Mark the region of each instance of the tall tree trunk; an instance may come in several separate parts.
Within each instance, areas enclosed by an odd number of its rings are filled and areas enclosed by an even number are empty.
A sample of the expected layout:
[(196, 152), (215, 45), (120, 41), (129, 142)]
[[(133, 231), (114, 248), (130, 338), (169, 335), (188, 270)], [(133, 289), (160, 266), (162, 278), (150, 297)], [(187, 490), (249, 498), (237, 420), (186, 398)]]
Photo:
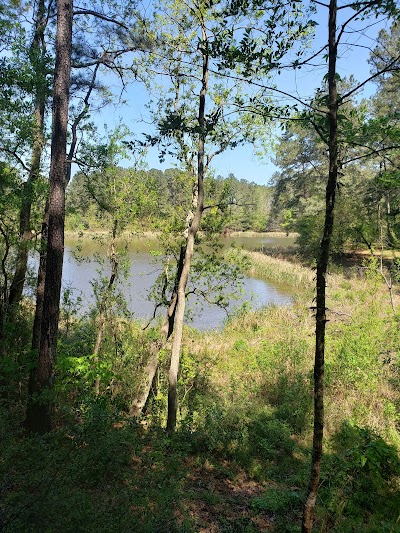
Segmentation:
[(50, 430), (52, 426), (52, 403), (51, 396), (53, 387), (59, 317), (59, 308), (61, 288), (64, 245), (65, 191), (67, 164), (66, 150), (67, 144), (68, 112), (71, 64), (73, 0), (57, 0), (57, 11), (56, 62), (55, 66), (51, 154), (48, 235), (46, 272), (38, 363), (32, 374), (32, 394), (28, 400), (26, 425), (31, 432), (44, 433)]
[[(40, 333), (42, 318), (45, 281), (47, 249), (49, 214), (49, 204), (47, 199), (42, 225), (41, 235), (40, 256), (37, 279), (36, 300), (35, 313), (32, 337), (32, 350), (34, 354), (39, 350), (40, 338)], [(84, 100), (84, 106), (82, 110), (75, 119), (71, 127), (72, 135), (71, 142), (67, 160), (67, 168), (65, 182), (65, 187), (67, 187), (71, 178), (71, 172), (72, 160), (74, 156), (78, 140), (77, 133), (77, 129), (80, 122), (84, 119), (88, 112), (90, 107), (89, 101), (92, 92), (94, 88), (99, 65), (98, 63), (93, 72), (93, 76)], [(30, 375), (30, 384), (34, 376)], [(29, 388), (31, 394), (31, 385)]]
[[(204, 208), (205, 140), (206, 133), (205, 122), (205, 104), (208, 85), (208, 55), (203, 53), (202, 84), (199, 97), (198, 121), (200, 129), (197, 153), (197, 184), (194, 188), (193, 195), (193, 206), (194, 212), (193, 219), (188, 222), (186, 246), (182, 270), (178, 285), (177, 296), (177, 303), (175, 313), (175, 321), (169, 375), (168, 405), (167, 432), (173, 433), (176, 427), (178, 403), (177, 388), (177, 382), (182, 342), (184, 316), (186, 304), (186, 288), (189, 276), (194, 249), (195, 238), (199, 228)], [(203, 42), (206, 42), (207, 37), (204, 24), (202, 26), (202, 34)]]
[(42, 224), (40, 247), (40, 255), (38, 273), (37, 281), (35, 313), (32, 336), (32, 351), (37, 354), (40, 344), (41, 323), (43, 311), (44, 290), (45, 284), (46, 263), (47, 255), (48, 225), (49, 221), (49, 203), (47, 199), (46, 203), (44, 216)]
[(45, 84), (46, 76), (45, 48), (44, 35), (47, 23), (45, 4), (45, 0), (39, 0), (36, 17), (34, 36), (30, 50), (30, 59), (37, 75), (34, 102), (34, 135), (30, 168), (28, 178), (23, 187), (23, 196), (20, 214), (20, 240), (17, 253), (15, 270), (10, 289), (8, 302), (9, 306), (19, 303), (22, 297), (27, 269), (28, 257), (28, 243), (32, 239), (31, 228), (31, 213), (34, 189), (34, 185), (40, 174), (41, 159), (44, 145), (44, 121), (47, 92)]
[(323, 237), (321, 241), (317, 265), (316, 282), (316, 339), (314, 373), (314, 424), (311, 472), (307, 495), (303, 512), (302, 533), (311, 533), (313, 527), (315, 508), (319, 484), (323, 444), (324, 420), (324, 370), (326, 315), (326, 278), (327, 274), (331, 240), (334, 224), (334, 210), (338, 171), (338, 124), (337, 120), (338, 100), (336, 81), (336, 64), (337, 54), (336, 23), (337, 5), (336, 0), (330, 0), (329, 9), (329, 39), (328, 43), (329, 51), (329, 64), (328, 77), (329, 99), (329, 173), (326, 191), (326, 205)]

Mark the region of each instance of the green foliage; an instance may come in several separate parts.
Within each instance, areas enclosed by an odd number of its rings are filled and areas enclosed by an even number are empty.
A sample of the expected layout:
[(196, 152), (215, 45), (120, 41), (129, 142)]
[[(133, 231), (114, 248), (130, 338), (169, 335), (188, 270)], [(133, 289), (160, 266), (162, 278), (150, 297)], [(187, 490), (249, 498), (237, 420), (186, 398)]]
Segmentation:
[[(338, 193), (335, 212), (335, 223), (331, 240), (331, 244), (330, 248), (333, 259), (338, 259), (350, 249), (354, 248), (365, 247), (366, 243), (372, 243), (377, 237), (377, 228), (375, 220), (371, 220), (373, 214), (368, 211), (360, 198), (355, 196), (349, 197), (349, 191), (342, 189)], [(323, 212), (321, 208), (319, 213), (306, 215), (298, 217), (294, 225), (295, 229), (298, 234), (297, 242), (301, 254), (306, 258), (317, 258), (320, 244), (322, 236)]]
[[(15, 324), (6, 345), (11, 361), (6, 378), (10, 386), (2, 390), (9, 396), (0, 403), (0, 422), (4, 425), (0, 471), (2, 490), (1, 508), (7, 531), (57, 530), (62, 519), (64, 531), (135, 531), (138, 523), (142, 532), (194, 532), (216, 526), (221, 531), (255, 531), (268, 526), (273, 532), (298, 531), (311, 451), (313, 396), (311, 386), (314, 323), (307, 308), (312, 298), (299, 294), (297, 303), (287, 308), (273, 307), (232, 318), (225, 330), (203, 333), (187, 329), (179, 378), (180, 402), (179, 425), (173, 438), (159, 428), (164, 424), (167, 387), (168, 349), (159, 352), (159, 372), (141, 420), (130, 419), (129, 406), (140, 385), (141, 373), (151, 354), (160, 347), (159, 326), (142, 331), (139, 324), (120, 319), (106, 328), (101, 353), (103, 363), (101, 396), (94, 398), (92, 353), (96, 330), (90, 316), (76, 317), (72, 296), (67, 292), (64, 301), (58, 350), (57, 385), (55, 398), (57, 430), (42, 438), (23, 436), (19, 425), (22, 418), (20, 403), (24, 396), (29, 356), (28, 336), (29, 320)], [(353, 318), (329, 316), (326, 370), (326, 435), (320, 499), (315, 528), (346, 533), (361, 531), (393, 531), (397, 526), (399, 456), (395, 446), (399, 413), (398, 397), (399, 369), (397, 358), (399, 331), (397, 318), (389, 319), (387, 297), (375, 281), (330, 276), (329, 299), (334, 296), (335, 310), (345, 308)], [(293, 284), (301, 279), (300, 267), (290, 263)], [(275, 271), (282, 267), (283, 261), (273, 263)]]
[(18, 173), (15, 169), (0, 161), (0, 260), (1, 264), (0, 285), (0, 333), (3, 327), (3, 322), (7, 309), (7, 305), (9, 282), (13, 265), (14, 247), (18, 241), (19, 225), (19, 211), (21, 204), (21, 197), (22, 181)]
[(4, 406), (19, 406), (18, 410), (24, 404), (26, 389), (26, 380), (33, 362), (34, 356), (31, 352), (31, 337), (32, 319), (31, 310), (27, 307), (18, 310), (11, 319), (9, 317), (5, 317), (1, 332), (0, 361), (0, 403)]
[(276, 514), (285, 512), (287, 509), (300, 508), (302, 501), (301, 495), (295, 491), (291, 491), (287, 489), (271, 488), (261, 497), (254, 499), (252, 503), (255, 508), (261, 510)]
[(395, 324), (388, 316), (379, 314), (377, 309), (372, 305), (367, 309), (365, 309), (353, 319), (352, 323), (345, 326), (339, 326), (340, 336), (329, 340), (329, 344), (332, 356), (328, 361), (328, 379), (332, 379), (343, 387), (353, 387), (360, 391), (374, 391), (380, 382), (383, 369), (382, 362), (377, 355), (385, 339), (392, 338)]
[[(102, 229), (109, 216), (100, 206), (106, 207), (106, 199), (110, 198), (108, 191), (111, 178), (114, 172), (120, 195), (125, 195), (123, 200), (117, 200), (118, 205), (129, 207), (129, 211), (124, 214), (128, 230), (156, 230), (166, 233), (170, 231), (177, 234), (182, 231), (191, 200), (192, 177), (187, 173), (174, 169), (168, 169), (163, 172), (153, 169), (149, 171), (108, 167), (110, 168), (88, 174), (77, 173), (69, 186), (67, 194), (67, 211), (66, 228), (71, 231), (80, 231)], [(238, 231), (250, 230), (257, 231), (264, 231), (268, 223), (271, 188), (242, 180), (238, 180), (231, 174), (228, 178), (206, 178), (207, 194), (206, 205), (211, 207), (205, 211), (202, 224), (202, 231), (212, 234), (221, 233), (227, 228)]]
[(288, 209), (283, 211), (283, 221), (281, 225), (285, 230), (288, 236), (293, 226), (293, 214), (291, 210)]
[(299, 247), (300, 252), (306, 257), (312, 258), (316, 258), (319, 248), (320, 241), (322, 237), (321, 230), (321, 223), (323, 219), (322, 215), (318, 216), (306, 216), (298, 220), (295, 227), (298, 234), (298, 237), (296, 241)]
[[(335, 225), (331, 249), (334, 256), (350, 248), (369, 247), (378, 241), (383, 246), (397, 247), (399, 227), (396, 191), (398, 187), (396, 175), (398, 117), (387, 109), (387, 105), (396, 107), (396, 92), (388, 88), (396, 82), (396, 76), (386, 75), (376, 78), (384, 89), (373, 99), (371, 119), (371, 103), (346, 101), (340, 103), (338, 138), (340, 170), (335, 211)], [(303, 115), (303, 120), (287, 125), (277, 147), (275, 162), (282, 170), (274, 175), (275, 187), (271, 215), (271, 227), (285, 226), (285, 212), (292, 211), (295, 227), (300, 234), (300, 251), (307, 257), (315, 258), (322, 231), (321, 217), (325, 207), (325, 187), (328, 175), (327, 142), (328, 121), (326, 113), (308, 112)], [(398, 38), (398, 27), (394, 25), (391, 44), (387, 43), (388, 36), (383, 37), (382, 50), (378, 47), (372, 55), (371, 63), (377, 63), (381, 69), (385, 61), (393, 61), (397, 54), (390, 56), (389, 49), (393, 52)], [(351, 77), (338, 82), (339, 91), (350, 94), (357, 82)], [(321, 109), (326, 108), (326, 88), (317, 90), (313, 105)], [(390, 153), (389, 162), (384, 154), (386, 146)]]
[(391, 524), (395, 524), (398, 519), (399, 498), (396, 486), (399, 482), (400, 462), (398, 451), (391, 445), (369, 428), (353, 426), (345, 423), (333, 439), (333, 453), (327, 457), (326, 463), (322, 477), (322, 497), (329, 510), (328, 523), (338, 531), (349, 532), (358, 530), (369, 531), (393, 531)]

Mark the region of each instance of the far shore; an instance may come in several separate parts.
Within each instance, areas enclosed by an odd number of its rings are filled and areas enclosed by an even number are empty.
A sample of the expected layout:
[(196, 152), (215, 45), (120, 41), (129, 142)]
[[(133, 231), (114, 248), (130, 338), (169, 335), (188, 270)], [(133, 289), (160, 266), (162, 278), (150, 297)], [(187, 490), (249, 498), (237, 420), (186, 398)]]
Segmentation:
[[(299, 235), (293, 232), (288, 235), (284, 232), (267, 232), (245, 231), (231, 231), (228, 237), (261, 237), (263, 236), (275, 238), (282, 238), (286, 237), (291, 238), (295, 238)], [(85, 238), (90, 238), (98, 236), (104, 236), (109, 235), (109, 231), (98, 229), (94, 229), (92, 230), (89, 229), (85, 230), (81, 230), (77, 231), (65, 230), (65, 237), (78, 238), (78, 237)], [(143, 237), (157, 239), (161, 232), (151, 231), (125, 231), (121, 233), (120, 238), (126, 238), (124, 239)], [(225, 236), (221, 232), (221, 237)]]

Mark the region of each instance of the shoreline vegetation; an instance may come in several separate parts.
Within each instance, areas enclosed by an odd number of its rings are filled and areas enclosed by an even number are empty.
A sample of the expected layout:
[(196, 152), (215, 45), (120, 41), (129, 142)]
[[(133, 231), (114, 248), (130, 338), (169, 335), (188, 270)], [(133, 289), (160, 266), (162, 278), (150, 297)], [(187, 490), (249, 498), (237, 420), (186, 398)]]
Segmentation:
[[(56, 430), (44, 437), (20, 438), (18, 427), (12, 421), (19, 409), (4, 415), (16, 430), (5, 433), (1, 473), (8, 484), (1, 504), (7, 532), (31, 530), (57, 531), (62, 520), (64, 532), (81, 531), (199, 532), (298, 532), (310, 460), (312, 436), (312, 376), (314, 344), (313, 269), (287, 259), (241, 250), (255, 275), (296, 288), (292, 307), (269, 306), (256, 312), (244, 309), (229, 319), (223, 329), (201, 332), (187, 326), (179, 378), (180, 402), (178, 429), (174, 436), (164, 434), (168, 360), (162, 351), (159, 372), (143, 414), (137, 421), (129, 416), (129, 405), (136, 388), (141, 386), (139, 374), (158, 342), (158, 327), (143, 331), (137, 322), (108, 323), (101, 355), (103, 394), (99, 397), (91, 396), (93, 370), (90, 352), (95, 324), (89, 316), (73, 322), (65, 309), (62, 314), (57, 372), (56, 409)], [(394, 295), (395, 313), (375, 261), (361, 268), (328, 275), (328, 309), (326, 373), (326, 431), (320, 500), (315, 523), (316, 532), (397, 531), (400, 504), (398, 391), (399, 387), (399, 298), (397, 286)], [(113, 336), (118, 332), (118, 357)]]
[[(262, 236), (276, 238), (287, 237), (292, 238), (296, 238), (298, 234), (294, 232), (290, 232), (288, 236), (285, 232), (273, 231), (231, 231), (229, 235), (231, 237), (255, 237)], [(72, 237), (91, 238), (94, 236), (105, 236), (110, 234), (110, 230), (103, 230), (99, 229), (89, 230), (83, 229), (85, 230), (65, 230), (65, 237), (69, 238)], [(157, 239), (161, 234), (161, 232), (153, 231), (137, 231), (124, 230), (121, 233), (119, 238), (138, 238), (140, 237)], [(221, 238), (223, 238), (223, 234), (221, 232)]]
[[(283, 231), (231, 231), (228, 238), (247, 237), (286, 238), (296, 240), (300, 235), (296, 232), (291, 232), (287, 233)], [(100, 237), (105, 237), (110, 235), (110, 230), (95, 229), (91, 230), (84, 229), (82, 230), (77, 230), (65, 229), (65, 239), (77, 238), (84, 239), (90, 239)], [(161, 231), (147, 230), (139, 231), (123, 230), (116, 240), (128, 240), (141, 238), (155, 240), (161, 236)], [(359, 248), (350, 248), (346, 251), (345, 255), (361, 263), (364, 258), (372, 257), (371, 250)], [(381, 250), (379, 243), (373, 250), (373, 254), (379, 258), (383, 255), (383, 259), (392, 260), (400, 257), (400, 251), (389, 249)], [(293, 258), (299, 262), (301, 259), (296, 253)], [(285, 250), (287, 258), (292, 255)], [(221, 240), (226, 238), (221, 232)], [(203, 234), (200, 230), (199, 235)]]

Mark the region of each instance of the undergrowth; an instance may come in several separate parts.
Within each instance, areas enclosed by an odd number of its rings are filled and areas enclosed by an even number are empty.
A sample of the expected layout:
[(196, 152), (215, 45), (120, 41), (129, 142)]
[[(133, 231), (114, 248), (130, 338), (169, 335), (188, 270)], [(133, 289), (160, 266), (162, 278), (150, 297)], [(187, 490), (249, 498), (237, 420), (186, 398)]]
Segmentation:
[[(142, 331), (139, 325), (122, 319), (109, 324), (102, 351), (101, 395), (95, 398), (92, 349), (96, 325), (90, 317), (75, 321), (61, 331), (58, 357), (56, 411), (57, 430), (43, 437), (26, 437), (21, 426), (29, 353), (24, 341), (6, 369), (1, 407), (2, 439), (0, 499), (1, 529), (8, 532), (87, 532), (266, 532), (300, 532), (301, 511), (309, 474), (312, 434), (314, 329), (311, 270), (250, 253), (251, 266), (275, 276), (298, 290), (291, 307), (270, 307), (257, 311), (243, 311), (229, 320), (223, 330), (203, 333), (186, 329), (179, 386), (180, 400), (178, 433), (168, 437), (164, 431), (167, 395), (168, 348), (160, 353), (160, 366), (147, 407), (139, 421), (129, 417), (129, 405), (141, 382), (140, 372), (158, 342), (158, 328)], [(328, 278), (329, 321), (327, 331), (326, 376), (326, 436), (315, 532), (400, 532), (399, 437), (400, 414), (399, 315), (392, 313), (385, 288), (375, 280), (333, 275)]]

